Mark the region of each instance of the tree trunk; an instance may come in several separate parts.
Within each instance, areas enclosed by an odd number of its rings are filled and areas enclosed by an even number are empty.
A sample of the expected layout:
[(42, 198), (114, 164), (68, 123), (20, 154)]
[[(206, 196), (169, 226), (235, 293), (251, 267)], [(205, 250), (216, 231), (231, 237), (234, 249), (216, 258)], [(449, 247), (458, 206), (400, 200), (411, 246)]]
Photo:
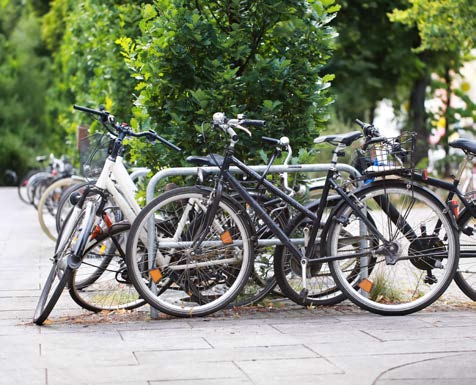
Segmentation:
[(444, 169), (444, 176), (448, 178), (451, 174), (451, 165), (449, 159), (449, 149), (448, 139), (450, 135), (450, 129), (449, 125), (450, 121), (450, 110), (452, 90), (451, 87), (451, 78), (450, 69), (446, 66), (444, 75), (446, 86), (446, 91), (445, 110), (444, 114), (445, 120), (445, 134), (441, 141), (445, 152)]
[(411, 129), (418, 134), (416, 147), (414, 154), (414, 163), (416, 165), (423, 159), (428, 157), (428, 140), (429, 134), (426, 123), (427, 117), (425, 109), (426, 89), (430, 82), (430, 77), (428, 73), (426, 73), (414, 81), (410, 95), (409, 117), (409, 121)]

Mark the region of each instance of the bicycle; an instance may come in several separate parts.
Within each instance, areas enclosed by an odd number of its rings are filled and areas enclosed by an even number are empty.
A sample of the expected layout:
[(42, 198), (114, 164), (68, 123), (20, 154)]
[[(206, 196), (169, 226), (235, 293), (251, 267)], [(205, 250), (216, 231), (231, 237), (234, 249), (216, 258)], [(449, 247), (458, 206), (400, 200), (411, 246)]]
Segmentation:
[[(79, 303), (87, 302), (97, 310), (116, 308), (131, 308), (143, 303), (124, 274), (125, 268), (119, 263), (118, 270), (111, 269), (112, 253), (96, 252), (97, 247), (101, 250), (109, 246), (100, 244), (107, 239), (114, 250), (113, 256), (122, 259), (119, 236), (129, 229), (122, 222), (114, 223), (114, 215), (109, 215), (107, 205), (111, 199), (115, 202), (126, 219), (131, 222), (141, 209), (135, 200), (135, 186), (125, 168), (120, 160), (123, 140), (128, 137), (145, 138), (152, 142), (158, 141), (175, 150), (180, 151), (178, 147), (161, 137), (151, 130), (135, 134), (129, 126), (117, 123), (114, 116), (103, 110), (97, 110), (74, 105), (75, 109), (98, 116), (100, 122), (110, 134), (114, 136), (111, 154), (106, 160), (99, 176), (94, 186), (88, 186), (82, 195), (77, 194), (71, 197), (74, 206), (58, 237), (52, 268), (43, 288), (33, 319), (36, 324), (41, 325), (47, 318), (68, 282), (74, 300)], [(104, 290), (133, 293), (129, 295), (97, 296)], [(108, 278), (102, 287), (99, 278), (106, 276), (113, 271), (113, 281)], [(85, 275), (79, 273), (84, 258), (89, 258), (84, 267)], [(112, 290), (108, 285), (114, 285)]]
[[(363, 308), (376, 313), (393, 315), (410, 313), (426, 307), (438, 298), (450, 283), (457, 265), (459, 245), (452, 218), (445, 210), (443, 203), (430, 191), (406, 181), (376, 181), (356, 190), (348, 190), (338, 184), (335, 166), (344, 149), (363, 135), (359, 132), (319, 137), (315, 143), (330, 143), (336, 145), (319, 204), (311, 210), (305, 207), (255, 172), (234, 156), (234, 148), (239, 139), (235, 128), (249, 133), (248, 127), (265, 123), (242, 118), (228, 119), (222, 112), (213, 115), (213, 127), (221, 130), (230, 138), (224, 158), (218, 163), (220, 170), (214, 189), (197, 186), (161, 195), (146, 206), (132, 225), (128, 240), (126, 258), (131, 278), (138, 291), (150, 305), (176, 316), (206, 315), (221, 308), (210, 303), (219, 299), (222, 306), (231, 301), (240, 285), (235, 283), (247, 277), (233, 275), (231, 264), (236, 261), (222, 253), (233, 245), (251, 247), (248, 232), (232, 233), (221, 221), (226, 205), (227, 215), (241, 221), (252, 230), (249, 219), (224, 191), (225, 182), (251, 207), (277, 238), (271, 241), (275, 244), (282, 244), (291, 252), (293, 262), (300, 267), (302, 288), (298, 294), (287, 281), (288, 267), (275, 257), (274, 274), (283, 293), (299, 304), (312, 303), (312, 295), (308, 289), (308, 268), (330, 262), (330, 270), (337, 285), (349, 298)], [(291, 239), (229, 171), (231, 165), (237, 166), (250, 180), (259, 181), (267, 191), (283, 200), (286, 204), (312, 220), (313, 225), (307, 235), (299, 239)], [(398, 300), (371, 296), (374, 284), (369, 278), (371, 273), (403, 273), (408, 269), (410, 273), (401, 284), (401, 296)], [(331, 188), (341, 199), (323, 229), (320, 225)], [(428, 212), (423, 223), (404, 205), (410, 203), (412, 208), (416, 202)], [(138, 251), (141, 234), (148, 234), (147, 254)], [(422, 225), (426, 227), (435, 223), (442, 223), (427, 237), (417, 226)], [(167, 303), (163, 294), (172, 287), (182, 292)], [(221, 269), (214, 269), (205, 261), (208, 255), (219, 255), (221, 259), (215, 262)], [(323, 232), (320, 250), (326, 250), (325, 255), (315, 254), (317, 233)], [(175, 271), (181, 269), (183, 275), (161, 266), (164, 261), (174, 261)], [(199, 309), (188, 312), (182, 310), (190, 302), (195, 303)], [(229, 284), (223, 294), (217, 293), (231, 276), (234, 287)], [(392, 276), (383, 277), (382, 284), (393, 283)], [(431, 284), (423, 282), (430, 273), (434, 279)], [(304, 245), (304, 253), (296, 244)], [(409, 288), (414, 293), (419, 295), (408, 295)], [(207, 271), (197, 271), (202, 267), (207, 267)], [(200, 288), (204, 289), (205, 295), (200, 295)], [(355, 226), (360, 232), (354, 234)]]
[[(460, 236), (460, 246), (459, 265), (455, 273), (454, 280), (458, 286), (468, 297), (474, 301), (476, 300), (476, 247), (474, 230), (476, 223), (476, 204), (474, 200), (473, 191), (466, 192), (467, 186), (460, 190), (459, 186), (464, 172), (472, 161), (476, 153), (476, 141), (465, 139), (455, 139), (449, 146), (463, 151), (465, 155), (457, 170), (452, 182), (448, 182), (437, 178), (430, 177), (427, 172), (409, 174), (403, 171), (397, 174), (400, 178), (411, 179), (413, 182), (443, 190), (448, 192), (444, 201), (447, 208), (453, 214), (456, 219), (456, 223)], [(367, 124), (357, 120), (357, 123), (367, 130), (374, 143), (385, 140), (380, 137), (379, 132), (373, 125)], [(458, 200), (461, 204), (463, 208), (459, 213)]]

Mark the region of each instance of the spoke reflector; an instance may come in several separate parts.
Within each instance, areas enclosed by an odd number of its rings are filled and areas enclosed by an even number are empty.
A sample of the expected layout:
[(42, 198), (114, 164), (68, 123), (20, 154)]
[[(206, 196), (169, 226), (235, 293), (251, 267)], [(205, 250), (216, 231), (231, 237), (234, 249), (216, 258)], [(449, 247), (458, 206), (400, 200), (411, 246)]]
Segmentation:
[(371, 290), (373, 286), (373, 283), (369, 280), (365, 278), (357, 285), (361, 288), (361, 289), (368, 293), (370, 293)]
[(153, 281), (156, 283), (160, 281), (162, 277), (162, 274), (159, 269), (153, 269), (149, 271), (149, 274)]
[(229, 231), (227, 230), (221, 234), (220, 237), (224, 245), (233, 243), (233, 239)]

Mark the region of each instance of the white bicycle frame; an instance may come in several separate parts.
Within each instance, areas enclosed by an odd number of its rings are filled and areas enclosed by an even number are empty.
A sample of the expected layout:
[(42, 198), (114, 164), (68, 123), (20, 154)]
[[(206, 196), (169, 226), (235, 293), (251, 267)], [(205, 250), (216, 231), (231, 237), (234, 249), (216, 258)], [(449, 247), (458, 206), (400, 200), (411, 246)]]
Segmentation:
[[(140, 207), (135, 199), (135, 195), (137, 190), (135, 185), (131, 177), (127, 171), (123, 163), (123, 157), (117, 156), (115, 162), (108, 157), (105, 162), (100, 175), (97, 180), (95, 187), (109, 192), (128, 221), (132, 223), (140, 211)], [(57, 250), (61, 251), (64, 247), (71, 233), (74, 224), (81, 213), (82, 209), (76, 205), (73, 209), (72, 213), (64, 226)], [(92, 220), (88, 218), (94, 215), (96, 206), (95, 201), (87, 201), (85, 210), (88, 217), (84, 223), (88, 223)], [(78, 248), (81, 242), (77, 242)]]

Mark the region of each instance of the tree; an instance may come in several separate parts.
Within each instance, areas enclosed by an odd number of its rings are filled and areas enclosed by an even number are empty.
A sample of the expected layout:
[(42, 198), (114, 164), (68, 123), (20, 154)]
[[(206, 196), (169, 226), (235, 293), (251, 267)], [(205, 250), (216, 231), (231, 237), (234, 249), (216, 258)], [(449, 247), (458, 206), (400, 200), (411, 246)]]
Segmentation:
[(50, 62), (40, 38), (40, 20), (29, 4), (21, 5), (14, 1), (2, 1), (0, 5), (0, 62), (0, 130), (1, 134), (0, 147), (0, 186), (6, 170), (11, 169), (22, 175), (31, 164), (38, 152), (45, 152), (49, 131), (44, 118), (45, 107), (44, 102), (46, 92), (50, 79)]
[[(141, 124), (143, 128), (156, 127), (159, 132), (170, 138), (188, 153), (197, 153), (196, 136), (201, 130), (200, 123), (210, 121), (214, 112), (223, 111), (230, 116), (245, 112), (250, 117), (266, 119), (269, 123), (265, 130), (254, 130), (252, 139), (243, 139), (244, 146), (238, 148), (256, 160), (258, 150), (262, 145), (259, 138), (262, 133), (274, 136), (289, 135), (294, 145), (309, 147), (313, 137), (326, 121), (326, 107), (331, 101), (326, 91), (331, 75), (320, 77), (320, 72), (330, 56), (330, 42), (333, 32), (327, 24), (338, 7), (332, 5), (334, 0), (316, 1), (278, 0), (250, 1), (209, 1), (161, 0), (145, 6), (142, 15), (140, 39), (126, 38), (119, 39), (126, 60), (137, 82), (134, 126)], [(147, 158), (149, 162), (157, 164), (157, 156), (165, 165), (170, 159), (171, 153), (164, 150), (160, 156), (146, 151), (143, 144), (134, 143), (135, 153)]]
[[(99, 104), (104, 104), (107, 110), (113, 113), (121, 120), (128, 121), (131, 117), (134, 81), (131, 77), (115, 40), (123, 36), (136, 36), (139, 32), (140, 4), (115, 0), (96, 1), (90, 0), (79, 2), (68, 0), (53, 0), (50, 10), (44, 17), (43, 37), (52, 53), (54, 81), (47, 94), (48, 116), (52, 126), (56, 126), (74, 142), (77, 127), (82, 123), (91, 123), (86, 114), (72, 112), (72, 104), (79, 104), (97, 108)], [(77, 151), (75, 146), (70, 146), (71, 155)]]
[[(425, 71), (421, 78), (417, 79), (413, 88), (410, 107), (414, 130), (420, 133), (423, 137), (427, 138), (432, 128), (431, 123), (439, 120), (426, 113), (423, 116), (426, 89), (430, 84), (430, 72), (440, 77), (431, 85), (433, 90), (438, 87), (444, 87), (445, 91), (441, 108), (439, 115), (444, 118), (446, 133), (441, 143), (447, 154), (449, 150), (448, 141), (450, 134), (450, 124), (456, 122), (460, 116), (471, 116), (476, 118), (474, 111), (474, 104), (462, 92), (457, 93), (466, 101), (467, 109), (451, 109), (451, 98), (454, 91), (452, 87), (453, 79), (468, 58), (468, 54), (475, 45), (476, 19), (476, 3), (471, 0), (409, 0), (410, 7), (405, 9), (396, 9), (389, 16), (391, 21), (402, 24), (410, 28), (417, 28), (419, 35), (419, 44), (414, 50), (422, 59)], [(445, 174), (449, 175), (449, 165), (446, 161)], [(425, 119), (429, 116), (434, 118), (430, 120)]]
[(416, 29), (407, 29), (401, 25), (391, 22), (386, 14), (391, 11), (406, 4), (406, 0), (388, 0), (384, 1), (364, 0), (342, 0), (340, 10), (333, 24), (338, 34), (335, 45), (335, 51), (326, 70), (335, 74), (335, 79), (331, 90), (336, 99), (335, 108), (338, 118), (348, 124), (356, 118), (366, 119), (372, 122), (377, 103), (383, 99), (392, 99), (398, 106), (403, 99), (407, 100), (408, 84), (411, 84), (413, 75), (419, 73), (420, 61), (416, 53), (412, 52), (412, 47), (417, 47), (418, 35)]

